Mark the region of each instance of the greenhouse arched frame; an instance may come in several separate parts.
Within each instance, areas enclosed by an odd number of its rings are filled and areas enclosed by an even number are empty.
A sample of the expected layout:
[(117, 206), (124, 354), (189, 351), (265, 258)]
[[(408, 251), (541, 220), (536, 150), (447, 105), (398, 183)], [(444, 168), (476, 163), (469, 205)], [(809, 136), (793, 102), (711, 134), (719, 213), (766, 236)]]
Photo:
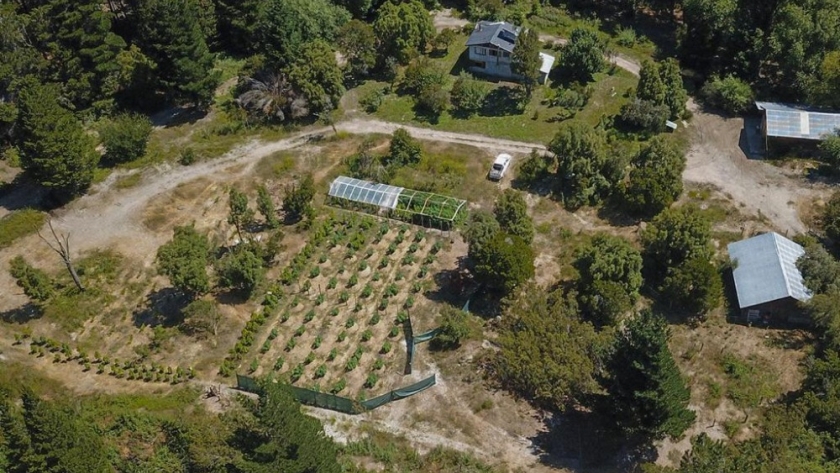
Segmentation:
[(338, 176), (332, 181), (328, 194), (332, 203), (340, 207), (345, 207), (344, 202), (351, 202), (366, 210), (376, 213), (384, 211), (390, 217), (428, 227), (450, 230), (464, 218), (466, 201), (438, 194), (420, 191), (343, 176)]

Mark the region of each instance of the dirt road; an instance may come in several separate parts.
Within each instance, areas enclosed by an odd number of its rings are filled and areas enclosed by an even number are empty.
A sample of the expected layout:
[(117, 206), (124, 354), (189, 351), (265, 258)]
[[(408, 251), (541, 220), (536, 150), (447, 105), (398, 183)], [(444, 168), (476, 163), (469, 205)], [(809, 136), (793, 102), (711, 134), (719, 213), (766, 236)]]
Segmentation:
[[(444, 9), (436, 12), (433, 21), (436, 29), (440, 30), (448, 28), (459, 29), (470, 23), (465, 19), (454, 17), (452, 9)], [(606, 57), (608, 61), (636, 76), (639, 76), (640, 64), (631, 59), (621, 55), (611, 55)], [(566, 44), (569, 40), (553, 35), (540, 33), (539, 36), (540, 41), (547, 43), (555, 43)]]
[(807, 230), (798, 213), (799, 204), (817, 199), (827, 192), (825, 186), (811, 183), (798, 175), (763, 161), (748, 159), (738, 145), (743, 123), (743, 118), (723, 118), (717, 115), (704, 112), (691, 100), (688, 107), (695, 114), (690, 126), (692, 134), (692, 145), (687, 156), (687, 167), (683, 176), (685, 181), (701, 184), (710, 184), (735, 203), (743, 212), (765, 217), (776, 230), (793, 235)]

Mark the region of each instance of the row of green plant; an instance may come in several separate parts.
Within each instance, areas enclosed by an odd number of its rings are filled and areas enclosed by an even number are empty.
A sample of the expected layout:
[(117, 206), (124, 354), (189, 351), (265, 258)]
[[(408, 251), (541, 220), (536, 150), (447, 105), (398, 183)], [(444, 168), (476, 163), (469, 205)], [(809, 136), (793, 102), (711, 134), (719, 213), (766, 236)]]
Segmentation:
[[(43, 336), (35, 336), (30, 339), (30, 349), (29, 354), (39, 357), (45, 357), (51, 355), (54, 363), (67, 363), (75, 361), (82, 367), (84, 372), (89, 372), (95, 369), (95, 374), (108, 374), (120, 379), (135, 380), (149, 382), (163, 382), (173, 384), (183, 383), (195, 376), (195, 371), (191, 368), (174, 367), (159, 364), (155, 362), (146, 363), (140, 360), (122, 360), (101, 355), (98, 351), (91, 356), (84, 350), (72, 348), (68, 343), (59, 341)], [(31, 337), (27, 331), (23, 333), (15, 335), (15, 344), (21, 344)]]

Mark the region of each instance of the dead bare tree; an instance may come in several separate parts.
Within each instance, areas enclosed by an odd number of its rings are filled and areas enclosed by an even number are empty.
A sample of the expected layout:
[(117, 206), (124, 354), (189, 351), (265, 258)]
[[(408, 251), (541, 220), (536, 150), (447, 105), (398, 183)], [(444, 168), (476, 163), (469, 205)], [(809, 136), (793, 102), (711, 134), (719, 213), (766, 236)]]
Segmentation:
[(48, 220), (48, 224), (55, 241), (56, 245), (54, 245), (48, 240), (41, 235), (40, 230), (38, 233), (39, 237), (54, 251), (61, 257), (77, 288), (81, 291), (85, 290), (73, 265), (70, 255), (69, 239), (70, 235), (69, 233), (60, 237), (53, 227), (51, 220)]

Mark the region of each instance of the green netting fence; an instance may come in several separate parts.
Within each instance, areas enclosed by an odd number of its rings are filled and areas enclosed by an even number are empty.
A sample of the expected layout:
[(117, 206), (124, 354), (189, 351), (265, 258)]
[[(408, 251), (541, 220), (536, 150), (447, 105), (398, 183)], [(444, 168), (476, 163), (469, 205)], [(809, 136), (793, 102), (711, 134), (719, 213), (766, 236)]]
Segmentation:
[[(332, 410), (349, 414), (359, 414), (374, 409), (391, 402), (415, 395), (436, 384), (436, 376), (433, 375), (416, 383), (389, 392), (371, 399), (363, 401), (359, 401), (327, 393), (294, 386), (290, 386), (293, 396), (303, 404)], [(248, 376), (237, 374), (237, 389), (258, 394), (260, 393), (259, 386), (255, 379)]]

